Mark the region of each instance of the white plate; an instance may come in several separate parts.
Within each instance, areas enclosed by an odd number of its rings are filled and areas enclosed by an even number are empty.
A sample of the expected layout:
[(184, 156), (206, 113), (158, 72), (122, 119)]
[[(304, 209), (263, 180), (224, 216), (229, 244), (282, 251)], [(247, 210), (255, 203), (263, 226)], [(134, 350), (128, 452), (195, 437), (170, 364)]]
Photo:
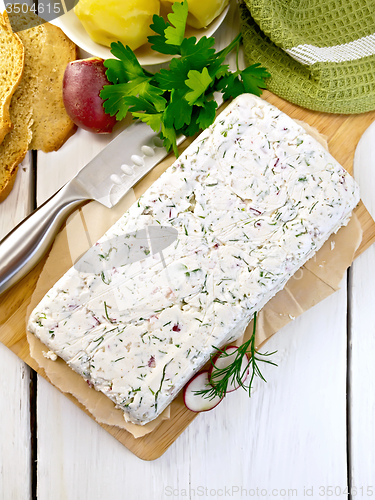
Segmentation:
[[(90, 37), (77, 17), (72, 9), (67, 13), (53, 21), (53, 24), (60, 27), (71, 40), (82, 49), (95, 56), (105, 59), (114, 57), (111, 53), (109, 48), (96, 43)], [(163, 63), (169, 61), (173, 56), (158, 53), (152, 50), (150, 46), (147, 44), (134, 51), (141, 65), (145, 66)], [(186, 37), (194, 36), (198, 39), (204, 36), (209, 37), (218, 29), (228, 12), (229, 6), (227, 6), (221, 14), (205, 29), (195, 29), (187, 26), (186, 33)]]

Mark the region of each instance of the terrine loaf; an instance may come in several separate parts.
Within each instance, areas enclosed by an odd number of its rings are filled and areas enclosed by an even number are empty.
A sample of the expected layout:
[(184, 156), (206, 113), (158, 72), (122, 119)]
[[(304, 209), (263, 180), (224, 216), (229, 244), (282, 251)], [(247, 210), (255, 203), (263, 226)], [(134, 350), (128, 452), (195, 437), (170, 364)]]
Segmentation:
[[(233, 101), (218, 117), (213, 125), (202, 133), (175, 162), (122, 217), (55, 285), (32, 312), (28, 327), (48, 348), (62, 358), (96, 389), (101, 391), (123, 410), (125, 419), (138, 424), (144, 424), (156, 418), (192, 376), (209, 358), (214, 349), (238, 338), (254, 315), (323, 244), (331, 234), (347, 223), (353, 209), (359, 201), (358, 187), (352, 178), (323, 147), (289, 117), (262, 99), (249, 95), (242, 95)], [(160, 241), (164, 237), (171, 243), (164, 248)]]

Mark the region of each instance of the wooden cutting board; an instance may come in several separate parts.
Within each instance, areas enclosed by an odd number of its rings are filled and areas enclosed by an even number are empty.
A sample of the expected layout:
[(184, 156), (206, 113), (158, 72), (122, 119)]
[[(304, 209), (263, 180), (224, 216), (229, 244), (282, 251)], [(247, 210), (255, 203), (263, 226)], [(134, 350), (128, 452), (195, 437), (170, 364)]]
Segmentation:
[[(327, 137), (330, 152), (344, 167), (348, 172), (352, 173), (355, 148), (361, 136), (366, 129), (375, 119), (375, 111), (359, 115), (336, 115), (310, 111), (289, 103), (266, 91), (263, 96), (268, 101), (278, 107), (293, 118), (305, 121)], [(30, 356), (28, 344), (26, 338), (26, 311), (40, 273), (45, 261), (45, 259), (21, 281), (6, 293), (0, 297), (0, 340), (31, 367), (48, 380), (43, 370), (39, 368)], [(152, 460), (160, 457), (177, 438), (197, 415), (185, 408), (180, 394), (175, 401), (171, 408), (171, 418), (162, 422), (160, 426), (153, 432), (141, 438), (136, 439), (126, 431), (114, 426), (100, 425), (136, 455), (145, 460)], [(358, 256), (375, 241), (375, 223), (361, 202), (355, 211), (363, 230), (363, 237), (362, 242), (356, 254)], [(71, 395), (64, 394), (91, 417), (90, 413)]]

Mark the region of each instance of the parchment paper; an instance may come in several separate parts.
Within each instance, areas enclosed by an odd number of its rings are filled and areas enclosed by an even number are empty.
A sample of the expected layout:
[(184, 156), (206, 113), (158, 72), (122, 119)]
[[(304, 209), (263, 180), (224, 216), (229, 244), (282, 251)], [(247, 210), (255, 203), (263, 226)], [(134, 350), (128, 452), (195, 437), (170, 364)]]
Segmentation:
[[(356, 251), (362, 239), (362, 230), (357, 217), (353, 215), (348, 225), (342, 228), (328, 240), (320, 250), (289, 280), (284, 289), (275, 295), (258, 314), (256, 342), (258, 349), (275, 333), (292, 320), (337, 290), (346, 270), (352, 262)], [(173, 162), (175, 158), (171, 154), (149, 174), (114, 208), (108, 209), (96, 202), (91, 202), (72, 214), (63, 230), (57, 236), (40, 276), (28, 309), (28, 315), (60, 277), (97, 241)], [(98, 422), (117, 426), (126, 430), (137, 438), (149, 433), (158, 427), (162, 420), (170, 418), (170, 406), (157, 419), (143, 426), (125, 422), (122, 410), (116, 409), (113, 402), (103, 394), (92, 388), (60, 358), (55, 361), (44, 357), (48, 350), (34, 335), (28, 333), (27, 337), (30, 347), (30, 353), (39, 366), (44, 369), (51, 383), (62, 391), (74, 395), (79, 402), (83, 404)], [(327, 147), (325, 139), (309, 126), (301, 123), (307, 131)], [(252, 323), (245, 331), (244, 340), (248, 339), (252, 332)], [(180, 152), (187, 147), (192, 140), (186, 140), (180, 148)], [(235, 342), (240, 345), (241, 340)]]

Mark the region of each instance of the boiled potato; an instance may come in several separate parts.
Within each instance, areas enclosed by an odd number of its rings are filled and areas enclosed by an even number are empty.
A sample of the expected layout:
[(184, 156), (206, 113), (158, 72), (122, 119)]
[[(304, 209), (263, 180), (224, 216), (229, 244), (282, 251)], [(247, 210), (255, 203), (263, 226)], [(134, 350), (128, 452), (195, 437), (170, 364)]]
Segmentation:
[[(188, 15), (187, 24), (198, 29), (207, 27), (216, 17), (220, 15), (229, 2), (229, 0), (188, 0), (189, 13)], [(162, 0), (162, 5), (166, 10), (171, 11), (171, 6), (176, 0)]]
[(92, 40), (99, 44), (104, 45), (109, 47), (112, 42), (120, 41), (125, 45), (129, 45), (132, 50), (136, 49), (147, 42), (147, 36), (154, 34), (149, 26), (152, 22), (153, 15), (160, 13), (160, 0), (79, 0), (74, 10)]

